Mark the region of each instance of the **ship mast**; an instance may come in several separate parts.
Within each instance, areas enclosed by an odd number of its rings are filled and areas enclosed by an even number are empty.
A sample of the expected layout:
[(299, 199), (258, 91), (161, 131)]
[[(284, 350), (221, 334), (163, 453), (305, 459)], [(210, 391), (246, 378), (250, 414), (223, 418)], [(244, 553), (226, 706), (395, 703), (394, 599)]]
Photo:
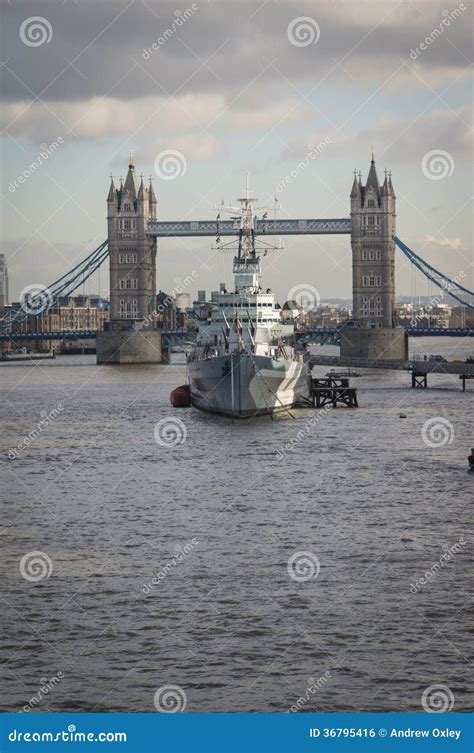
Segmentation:
[[(253, 206), (258, 200), (251, 196), (249, 171), (246, 171), (246, 184), (241, 197), (236, 198), (240, 206), (230, 205), (225, 206), (223, 201), (219, 209), (218, 221), (219, 220), (221, 211), (226, 212), (231, 214), (231, 220), (235, 221), (234, 227), (239, 230), (238, 237), (238, 246), (236, 259), (245, 261), (248, 260), (256, 260), (257, 254), (255, 228), (255, 216), (257, 211), (265, 210), (264, 218), (268, 214), (266, 206)], [(265, 249), (265, 253), (269, 250), (276, 250), (282, 246), (273, 246), (259, 238), (259, 244)], [(219, 247), (220, 250), (235, 249), (235, 241), (232, 241)]]
[(257, 200), (250, 196), (249, 173), (247, 170), (246, 175), (246, 186), (244, 190), (244, 196), (237, 199), (241, 205), (241, 224), (239, 236), (239, 243), (238, 258), (250, 258), (254, 259), (256, 256), (255, 248), (254, 221), (252, 207), (252, 203)]

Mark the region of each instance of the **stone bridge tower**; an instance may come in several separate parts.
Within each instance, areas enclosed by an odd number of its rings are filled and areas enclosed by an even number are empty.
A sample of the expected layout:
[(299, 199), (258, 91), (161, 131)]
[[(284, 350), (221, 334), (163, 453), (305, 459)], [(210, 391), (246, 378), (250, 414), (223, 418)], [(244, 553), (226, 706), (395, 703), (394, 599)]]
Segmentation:
[(108, 242), (110, 271), (110, 322), (108, 330), (101, 333), (97, 340), (97, 363), (153, 363), (162, 361), (161, 336), (156, 327), (156, 239), (146, 235), (149, 220), (156, 219), (156, 200), (151, 181), (148, 188), (144, 187), (143, 176), (138, 182), (132, 155), (130, 155), (127, 176), (117, 190), (112, 177), (107, 201)]
[(147, 322), (156, 307), (156, 238), (147, 237), (146, 232), (148, 221), (156, 218), (156, 200), (151, 181), (148, 189), (144, 187), (143, 178), (138, 182), (132, 156), (130, 156), (127, 175), (124, 183), (116, 190), (112, 177), (107, 202), (108, 238), (110, 266), (110, 293), (111, 313), (110, 317), (112, 329), (118, 330), (131, 329), (135, 322)]
[(353, 282), (353, 318), (352, 325), (341, 338), (341, 356), (369, 358), (377, 358), (390, 360), (407, 358), (407, 340), (403, 330), (395, 325), (395, 244), (392, 238), (396, 230), (396, 198), (390, 174), (386, 170), (384, 182), (380, 186), (373, 153), (365, 186), (360, 175), (355, 174), (350, 196), (351, 208), (351, 235)]

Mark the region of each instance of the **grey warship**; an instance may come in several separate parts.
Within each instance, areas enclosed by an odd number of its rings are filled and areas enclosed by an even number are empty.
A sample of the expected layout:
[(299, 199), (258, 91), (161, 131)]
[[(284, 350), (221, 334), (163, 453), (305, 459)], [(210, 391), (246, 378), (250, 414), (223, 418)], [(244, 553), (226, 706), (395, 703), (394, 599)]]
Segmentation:
[[(282, 323), (274, 294), (269, 290), (263, 291), (261, 285), (261, 260), (256, 238), (253, 204), (256, 200), (250, 197), (247, 176), (247, 187), (238, 207), (228, 207), (234, 216), (238, 230), (237, 253), (233, 259), (234, 292), (221, 291), (214, 300), (209, 319), (199, 322), (196, 342), (187, 358), (187, 375), (192, 405), (208, 412), (242, 418), (283, 411), (309, 399), (311, 378), (309, 368), (302, 354), (296, 353), (290, 342), (295, 326), (291, 323)], [(266, 251), (270, 244), (260, 241)]]

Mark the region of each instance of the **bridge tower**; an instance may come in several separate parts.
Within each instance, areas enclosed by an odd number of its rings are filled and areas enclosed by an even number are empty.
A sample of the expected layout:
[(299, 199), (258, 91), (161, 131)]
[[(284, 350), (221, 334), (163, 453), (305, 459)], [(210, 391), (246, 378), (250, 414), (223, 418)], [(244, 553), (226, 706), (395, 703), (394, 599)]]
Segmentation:
[(146, 235), (149, 220), (156, 220), (156, 199), (150, 178), (149, 188), (145, 187), (142, 176), (138, 182), (132, 154), (130, 155), (127, 175), (124, 183), (120, 180), (120, 187), (116, 188), (112, 176), (107, 202), (108, 241), (110, 272), (110, 322), (107, 330), (97, 337), (97, 363), (154, 363), (162, 361), (161, 336), (156, 327), (156, 239)]
[(365, 186), (362, 182), (361, 173), (355, 173), (350, 197), (351, 207), (351, 235), (353, 282), (353, 315), (352, 326), (346, 330), (341, 338), (341, 356), (386, 359), (388, 360), (407, 358), (407, 340), (404, 330), (395, 326), (395, 244), (392, 238), (396, 230), (396, 198), (390, 174), (386, 169), (384, 183), (380, 185), (376, 169), (373, 153)]

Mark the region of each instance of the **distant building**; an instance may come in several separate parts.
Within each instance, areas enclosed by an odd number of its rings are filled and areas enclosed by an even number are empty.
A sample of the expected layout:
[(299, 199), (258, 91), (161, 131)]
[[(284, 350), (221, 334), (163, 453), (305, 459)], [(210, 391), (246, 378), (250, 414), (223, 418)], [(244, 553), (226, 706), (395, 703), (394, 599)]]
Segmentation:
[(184, 311), (191, 307), (191, 301), (189, 293), (181, 293), (176, 296), (176, 308), (180, 311)]
[(319, 327), (334, 328), (346, 323), (351, 317), (352, 313), (351, 309), (345, 305), (341, 305), (333, 303), (323, 303), (307, 309), (299, 305), (297, 301), (289, 300), (284, 303), (281, 312), (282, 319), (295, 321), (298, 328), (306, 327), (309, 328)]
[[(25, 322), (18, 322), (12, 325), (12, 332), (55, 332), (60, 331), (97, 330), (103, 329), (103, 323), (109, 320), (109, 301), (98, 296), (67, 296), (59, 298), (57, 304), (36, 316), (30, 316)], [(12, 310), (21, 310), (21, 303), (16, 302), (11, 305)]]
[(313, 327), (317, 327), (334, 328), (348, 321), (351, 317), (351, 312), (350, 308), (336, 304), (321, 304), (308, 312), (307, 319), (308, 326)]
[(192, 318), (201, 322), (205, 322), (211, 318), (212, 310), (212, 305), (206, 301), (206, 296), (205, 291), (198, 291), (198, 300), (193, 301), (191, 316), (192, 314)]
[(448, 304), (439, 304), (432, 307), (430, 313), (431, 317), (436, 319), (437, 325), (442, 328), (449, 328), (449, 323), (451, 315), (452, 307)]
[(4, 254), (0, 254), (0, 311), (2, 311), (5, 305), (9, 303), (8, 278), (8, 271)]
[(177, 329), (176, 308), (176, 301), (174, 297), (160, 290), (156, 297), (156, 309), (158, 313), (157, 324), (159, 328), (165, 331), (173, 331)]
[(452, 308), (451, 314), (449, 322), (449, 326), (455, 328), (467, 328), (474, 329), (474, 310), (465, 306), (459, 306)]
[(109, 299), (107, 299), (95, 294), (88, 295), (91, 305), (101, 311), (110, 311), (110, 303)]
[[(109, 321), (109, 302), (97, 296), (67, 296), (59, 299), (58, 304), (36, 316), (30, 316), (24, 321), (18, 321), (11, 326), (11, 333), (48, 333), (74, 331), (101, 331), (104, 327), (104, 323)], [(60, 342), (56, 337), (49, 340), (35, 341), (22, 341), (21, 345), (31, 349), (49, 350)], [(11, 305), (12, 310), (21, 310), (20, 303), (16, 302)]]
[(439, 303), (435, 305), (420, 305), (407, 302), (398, 306), (396, 310), (397, 323), (406, 328), (415, 327), (419, 329), (461, 327), (472, 327), (473, 317), (470, 310), (465, 307), (461, 306), (454, 308), (449, 304), (445, 303)]
[(104, 322), (109, 320), (109, 310), (103, 306), (103, 299), (97, 298), (93, 299), (87, 296), (76, 296), (72, 297), (60, 298), (58, 307), (52, 309), (52, 313), (59, 313), (59, 329), (63, 331), (66, 330), (74, 331), (81, 330), (102, 330)]
[(295, 300), (289, 300), (284, 303), (280, 313), (281, 319), (284, 321), (294, 321), (301, 315), (302, 309), (299, 305)]

